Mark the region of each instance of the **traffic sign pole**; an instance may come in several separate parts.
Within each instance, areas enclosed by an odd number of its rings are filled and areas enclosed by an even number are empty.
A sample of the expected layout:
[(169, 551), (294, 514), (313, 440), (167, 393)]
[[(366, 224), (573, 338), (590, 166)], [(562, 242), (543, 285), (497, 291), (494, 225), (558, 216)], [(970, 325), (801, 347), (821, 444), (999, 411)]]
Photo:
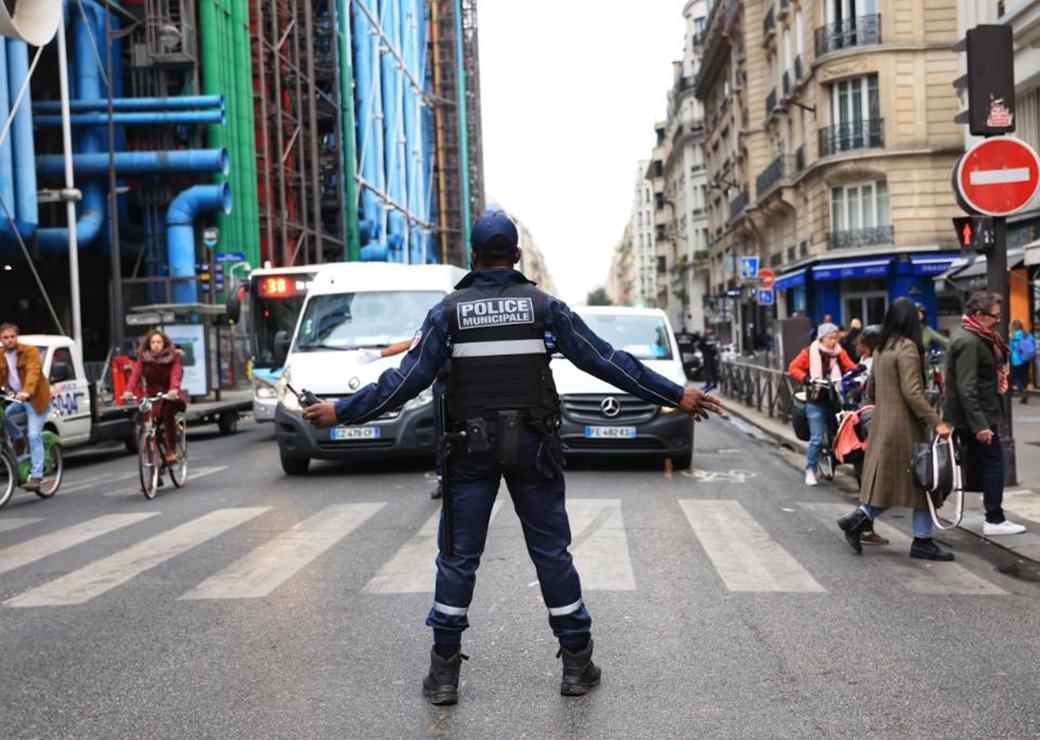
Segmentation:
[[(995, 246), (987, 255), (987, 291), (1002, 297), (1002, 316), (995, 328), (1004, 339), (1008, 340), (1008, 323), (1010, 319), (1010, 293), (1008, 275), (1007, 244), (1007, 218), (1002, 216), (994, 218)], [(1003, 411), (998, 429), (1004, 461), (1005, 486), (1013, 486), (1017, 484), (1017, 465), (1013, 435), (1011, 392), (1001, 397)]]

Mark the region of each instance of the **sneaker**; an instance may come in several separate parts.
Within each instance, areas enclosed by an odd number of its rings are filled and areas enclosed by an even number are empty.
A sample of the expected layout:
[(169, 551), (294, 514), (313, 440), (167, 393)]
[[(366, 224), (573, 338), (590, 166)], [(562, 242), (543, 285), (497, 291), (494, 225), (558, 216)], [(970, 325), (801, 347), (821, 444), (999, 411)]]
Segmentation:
[(815, 472), (811, 469), (806, 469), (805, 474), (805, 485), (812, 487), (818, 485), (818, 481)]
[(30, 477), (23, 487), (24, 491), (34, 492), (38, 491), (42, 484), (42, 477)]
[(985, 522), (983, 526), (983, 533), (985, 536), (1008, 535), (1020, 534), (1026, 531), (1026, 528), (1022, 525), (1005, 520), (1005, 521), (998, 523)]
[(881, 546), (890, 544), (890, 541), (886, 538), (879, 535), (872, 530), (861, 532), (860, 539), (861, 543), (865, 545), (870, 545)]

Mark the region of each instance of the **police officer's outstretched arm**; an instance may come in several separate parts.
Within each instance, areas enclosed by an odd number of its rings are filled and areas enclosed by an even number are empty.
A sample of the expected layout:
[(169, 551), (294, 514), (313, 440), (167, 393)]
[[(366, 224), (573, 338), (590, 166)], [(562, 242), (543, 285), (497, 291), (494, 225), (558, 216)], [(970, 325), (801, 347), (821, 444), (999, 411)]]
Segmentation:
[(629, 353), (614, 348), (590, 329), (581, 318), (560, 301), (553, 301), (550, 310), (555, 328), (557, 346), (568, 359), (581, 369), (650, 403), (677, 408), (697, 420), (707, 420), (709, 413), (723, 413), (722, 404), (716, 399), (693, 388), (684, 388), (653, 371)]
[(391, 368), (382, 373), (377, 381), (362, 388), (353, 395), (331, 402), (324, 402), (307, 407), (303, 413), (304, 419), (319, 427), (328, 427), (338, 424), (362, 424), (412, 399), (432, 384), (439, 370), (449, 358), (449, 350), (443, 304), (438, 304), (427, 315), (409, 350), (398, 368)]

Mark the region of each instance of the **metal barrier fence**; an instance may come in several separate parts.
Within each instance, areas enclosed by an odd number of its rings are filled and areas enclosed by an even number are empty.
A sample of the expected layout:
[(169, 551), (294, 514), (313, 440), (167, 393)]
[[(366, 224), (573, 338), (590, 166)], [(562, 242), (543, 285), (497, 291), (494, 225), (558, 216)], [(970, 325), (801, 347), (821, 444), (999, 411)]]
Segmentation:
[(790, 420), (794, 394), (797, 389), (795, 383), (786, 372), (739, 361), (725, 360), (720, 363), (719, 389), (722, 395), (786, 423)]

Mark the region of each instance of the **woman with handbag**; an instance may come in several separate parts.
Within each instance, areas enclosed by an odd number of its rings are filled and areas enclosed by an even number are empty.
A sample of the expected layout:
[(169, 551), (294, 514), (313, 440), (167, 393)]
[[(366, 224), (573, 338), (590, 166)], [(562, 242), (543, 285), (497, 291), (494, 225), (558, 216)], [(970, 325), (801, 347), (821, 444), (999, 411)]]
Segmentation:
[(871, 528), (873, 519), (892, 506), (913, 508), (914, 539), (910, 551), (911, 558), (948, 561), (954, 559), (953, 554), (938, 547), (932, 539), (933, 523), (924, 492), (916, 487), (910, 463), (915, 444), (926, 441), (930, 429), (945, 439), (953, 430), (943, 422), (924, 396), (924, 353), (921, 323), (914, 303), (905, 297), (892, 302), (886, 314), (867, 387), (867, 394), (875, 405), (864, 464), (860, 493), (861, 506), (837, 521), (854, 552), (862, 553), (861, 534)]
[(839, 385), (843, 374), (858, 367), (839, 344), (840, 328), (832, 323), (822, 323), (817, 330), (817, 338), (788, 365), (788, 372), (796, 382), (809, 385), (806, 392), (806, 414), (811, 432), (806, 458), (805, 482), (809, 487), (818, 485), (816, 474), (828, 423), (836, 422), (835, 415), (836, 411), (835, 390)]

